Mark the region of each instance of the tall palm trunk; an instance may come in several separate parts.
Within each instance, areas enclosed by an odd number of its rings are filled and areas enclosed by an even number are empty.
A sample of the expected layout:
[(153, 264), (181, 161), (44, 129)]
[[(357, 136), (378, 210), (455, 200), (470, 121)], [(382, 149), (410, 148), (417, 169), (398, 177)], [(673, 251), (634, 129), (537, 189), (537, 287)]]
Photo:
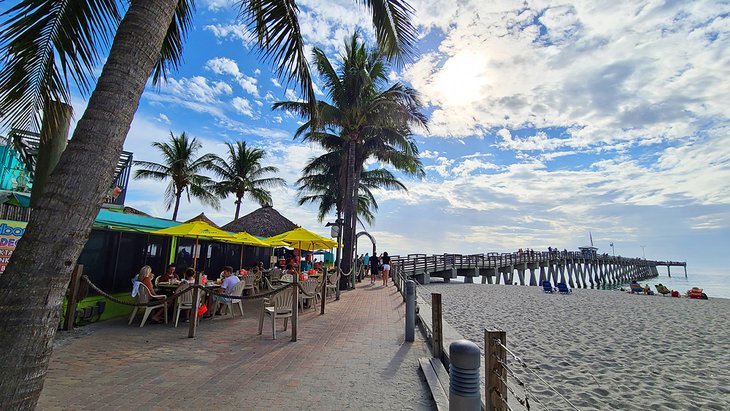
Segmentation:
[[(345, 273), (349, 272), (353, 265), (354, 255), (353, 245), (355, 227), (353, 223), (355, 216), (356, 209), (355, 205), (356, 199), (355, 174), (356, 169), (355, 164), (357, 137), (357, 133), (351, 133), (349, 140), (347, 160), (347, 176), (344, 193), (344, 216), (343, 239), (343, 255), (341, 265), (342, 269)], [(340, 283), (340, 288), (347, 288), (348, 279), (343, 276)]]
[(59, 313), (73, 267), (90, 233), (93, 221), (112, 180), (115, 167), (146, 82), (159, 56), (164, 38), (179, 0), (132, 0), (127, 13), (119, 27), (108, 58), (89, 101), (88, 107), (79, 121), (71, 141), (51, 175), (37, 207), (33, 211), (25, 233), (0, 279), (0, 361), (0, 397), (5, 409), (34, 409), (40, 394), (52, 351), (54, 335), (59, 323)]
[(236, 204), (236, 208), (234, 220), (238, 220), (239, 216), (240, 208), (242, 201), (243, 196), (238, 196), (237, 199)]
[(176, 195), (176, 197), (173, 214), (172, 219), (174, 221), (178, 220), (177, 219), (178, 212), (179, 208), (180, 200), (182, 193), (183, 192), (178, 192)]

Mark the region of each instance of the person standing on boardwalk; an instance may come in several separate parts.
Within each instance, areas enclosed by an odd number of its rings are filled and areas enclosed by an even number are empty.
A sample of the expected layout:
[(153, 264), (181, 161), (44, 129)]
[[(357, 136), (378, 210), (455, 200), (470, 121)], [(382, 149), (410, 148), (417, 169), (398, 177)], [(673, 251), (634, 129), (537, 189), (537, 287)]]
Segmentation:
[(379, 268), (379, 261), (378, 257), (375, 255), (369, 259), (371, 275), (371, 284), (374, 284), (375, 278), (377, 276)]
[(384, 252), (382, 256), (382, 260), (381, 261), (383, 268), (383, 285), (386, 286), (388, 285), (388, 281), (390, 269), (390, 258), (387, 252)]

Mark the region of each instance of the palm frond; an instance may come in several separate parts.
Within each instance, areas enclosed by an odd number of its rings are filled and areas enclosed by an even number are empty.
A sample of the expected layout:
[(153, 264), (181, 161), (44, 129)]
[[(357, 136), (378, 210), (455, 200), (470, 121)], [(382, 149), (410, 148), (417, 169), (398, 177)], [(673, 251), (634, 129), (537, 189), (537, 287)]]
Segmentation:
[(401, 66), (408, 60), (413, 57), (415, 50), (414, 46), (417, 40), (417, 30), (410, 21), (415, 11), (406, 1), (398, 0), (363, 0), (363, 3), (371, 10), (373, 22), (379, 47), (388, 59), (394, 60), (397, 65)]
[(304, 46), (303, 37), (298, 20), (298, 8), (295, 0), (280, 0), (276, 1), (256, 0), (243, 0), (241, 4), (241, 16), (255, 34), (261, 54), (264, 60), (273, 63), (276, 72), (279, 77), (285, 76), (288, 81), (294, 81), (311, 107), (312, 112), (316, 117), (316, 98)]
[(169, 27), (161, 49), (160, 57), (154, 68), (152, 78), (152, 83), (156, 85), (159, 84), (160, 79), (166, 79), (168, 71), (177, 69), (182, 63), (184, 42), (188, 32), (192, 24), (192, 17), (195, 11), (195, 5), (193, 0), (178, 0), (178, 4), (174, 15)]
[[(73, 0), (57, 1), (23, 0), (1, 14), (4, 20), (0, 25), (0, 60), (4, 63), (0, 69), (0, 110), (3, 114), (3, 123), (8, 126), (35, 131), (41, 130), (38, 115), (50, 100), (70, 103), (69, 81), (73, 80), (82, 94), (88, 93), (95, 77), (94, 72), (100, 61), (100, 50), (107, 49), (120, 21), (120, 3), (115, 0)], [(61, 116), (59, 111), (49, 110), (43, 114), (51, 117), (51, 122), (55, 124)]]

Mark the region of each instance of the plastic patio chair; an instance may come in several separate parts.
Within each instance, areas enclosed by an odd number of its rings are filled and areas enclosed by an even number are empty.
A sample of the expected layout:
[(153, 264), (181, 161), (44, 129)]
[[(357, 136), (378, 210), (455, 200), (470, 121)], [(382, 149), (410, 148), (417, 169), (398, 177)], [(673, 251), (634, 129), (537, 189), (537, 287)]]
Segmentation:
[[(226, 301), (216, 301), (216, 306), (213, 311), (215, 312), (218, 305), (225, 305), (228, 312), (233, 319), (234, 313), (233, 306), (238, 305), (242, 318), (244, 315), (243, 304), (242, 299), (226, 299)], [(226, 294), (234, 296), (242, 296), (245, 283), (241, 281), (235, 285), (230, 292), (226, 293)]]
[(258, 288), (255, 284), (256, 276), (253, 274), (247, 274), (249, 275), (242, 276), (241, 279), (244, 284), (243, 289), (243, 291), (250, 290), (252, 295), (256, 292), (258, 292)]
[[(174, 327), (176, 328), (178, 325), (180, 313), (183, 310), (193, 310), (193, 298), (194, 292), (190, 291), (177, 297), (175, 302), (176, 308), (175, 307)], [(187, 284), (183, 284), (177, 291), (183, 291), (191, 286)], [(205, 295), (204, 293), (200, 293), (199, 298), (202, 301)], [(200, 316), (195, 317), (199, 320)]]
[(271, 317), (272, 331), (272, 335), (273, 339), (276, 339), (276, 330), (275, 323), (277, 318), (284, 318), (284, 330), (287, 331), (288, 320), (292, 315), (292, 304), (293, 298), (291, 290), (284, 290), (269, 298), (264, 298), (260, 314), (258, 334), (262, 335), (264, 318), (267, 315)]
[(271, 284), (275, 285), (279, 283), (282, 273), (282, 272), (278, 267), (273, 269), (272, 269), (269, 274), (269, 280)]
[(304, 309), (304, 302), (308, 300), (311, 308), (316, 308), (317, 300), (321, 298), (319, 294), (319, 290), (317, 287), (318, 282), (316, 278), (311, 278), (300, 283), (303, 290), (307, 293), (312, 295), (311, 297), (306, 295), (303, 293), (299, 293), (299, 305), (303, 313)]
[[(140, 309), (144, 309), (143, 319), (140, 324), (140, 328), (144, 326), (150, 313), (156, 309), (163, 308), (164, 312), (165, 323), (167, 323), (167, 306), (164, 302), (159, 304), (150, 306), (142, 307), (135, 306), (130, 316), (128, 325), (131, 325), (137, 313)], [(144, 304), (156, 299), (163, 299), (167, 296), (154, 294), (143, 284), (140, 283), (136, 299), (136, 303), (140, 304)]]
[(544, 293), (553, 293), (557, 290), (555, 289), (554, 289), (549, 281), (543, 281), (542, 285)]
[(331, 291), (333, 295), (336, 295), (337, 289), (339, 287), (340, 273), (338, 270), (337, 272), (329, 274), (326, 281), (327, 281), (326, 290), (327, 296), (329, 296)]

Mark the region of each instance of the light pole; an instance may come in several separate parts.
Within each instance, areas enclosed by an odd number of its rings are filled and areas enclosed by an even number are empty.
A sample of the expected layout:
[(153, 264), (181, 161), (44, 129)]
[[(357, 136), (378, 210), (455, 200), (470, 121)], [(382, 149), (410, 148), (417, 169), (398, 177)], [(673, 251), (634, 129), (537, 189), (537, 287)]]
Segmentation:
[(646, 260), (645, 253), (645, 249), (646, 245), (641, 245), (640, 248), (641, 246), (642, 250), (643, 259)]
[(610, 246), (612, 249), (612, 254), (615, 258), (615, 254), (614, 243), (612, 242), (611, 241)]
[[(338, 273), (340, 271), (341, 257), (341, 250), (340, 246), (342, 239), (342, 233), (343, 219), (337, 218), (335, 222), (326, 224), (327, 227), (332, 227), (332, 237), (336, 237), (337, 239), (336, 259), (335, 264)], [(340, 288), (338, 284), (335, 293), (335, 299), (338, 300), (340, 299)], [(336, 226), (336, 232), (334, 231)], [(322, 309), (322, 314), (324, 311)]]

